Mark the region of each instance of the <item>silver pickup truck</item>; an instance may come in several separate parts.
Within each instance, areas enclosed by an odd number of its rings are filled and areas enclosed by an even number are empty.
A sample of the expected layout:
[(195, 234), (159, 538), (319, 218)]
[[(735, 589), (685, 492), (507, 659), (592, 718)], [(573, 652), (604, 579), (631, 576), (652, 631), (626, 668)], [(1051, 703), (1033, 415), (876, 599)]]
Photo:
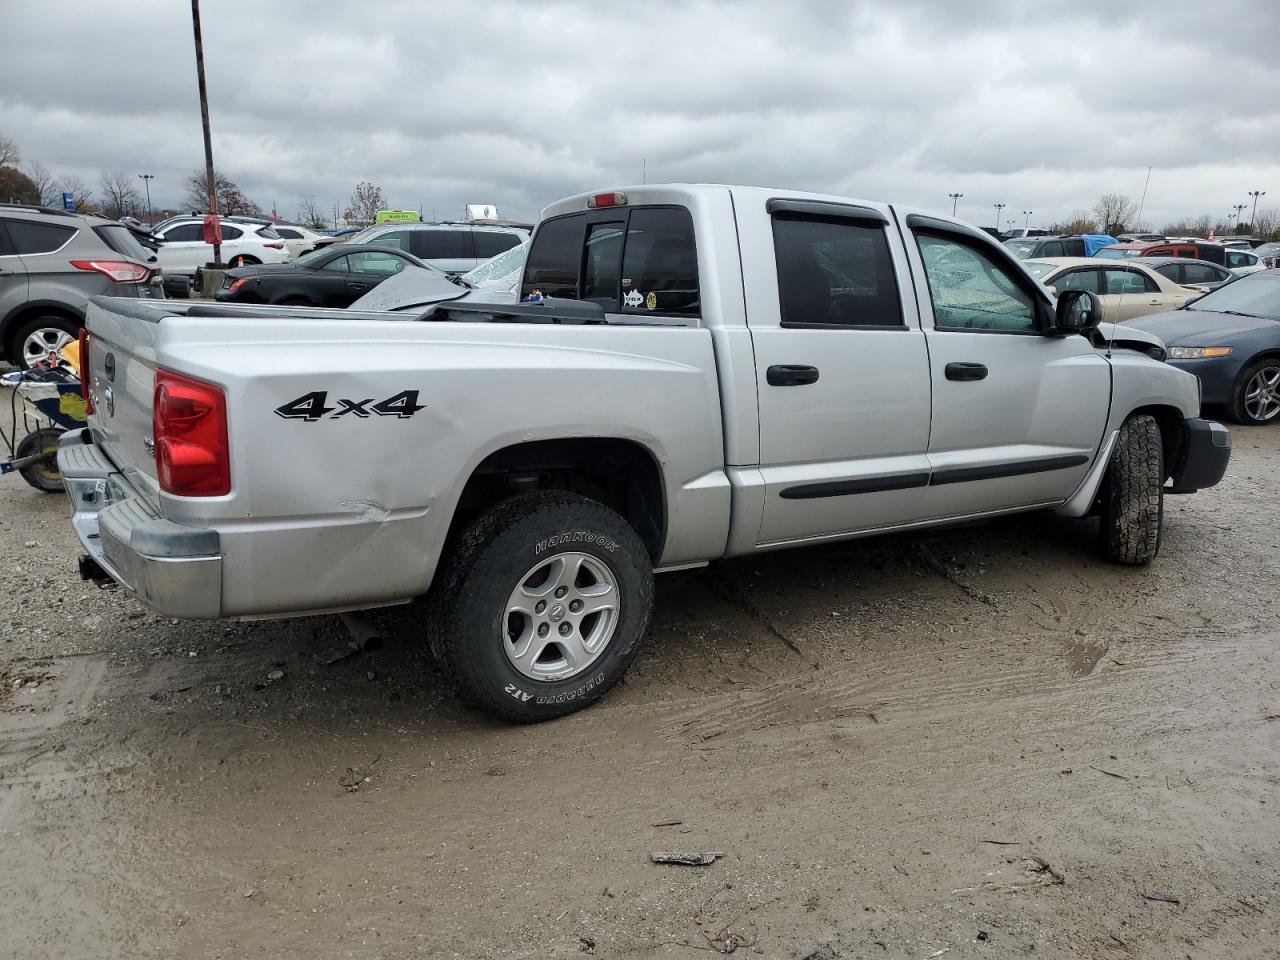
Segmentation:
[(547, 207), (531, 243), (519, 305), (439, 298), (394, 312), (96, 300), (89, 309), (87, 392), (93, 408), (88, 429), (65, 435), (58, 455), (89, 577), (109, 576), (160, 612), (186, 618), (266, 618), (351, 610), (405, 602), (428, 593), (422, 630), (466, 697), (513, 721), (547, 720), (600, 698), (633, 661), (653, 615), (654, 574), (726, 557), (1029, 510), (1100, 516), (1102, 553), (1115, 563), (1148, 564), (1159, 550), (1163, 497), (1217, 484), (1230, 456), (1229, 432), (1199, 417), (1198, 380), (1164, 363), (1159, 341), (1100, 331), (1096, 298), (1075, 290), (1054, 300), (1001, 245), (961, 221), (898, 206), (778, 189), (708, 185), (651, 185), (569, 198)]

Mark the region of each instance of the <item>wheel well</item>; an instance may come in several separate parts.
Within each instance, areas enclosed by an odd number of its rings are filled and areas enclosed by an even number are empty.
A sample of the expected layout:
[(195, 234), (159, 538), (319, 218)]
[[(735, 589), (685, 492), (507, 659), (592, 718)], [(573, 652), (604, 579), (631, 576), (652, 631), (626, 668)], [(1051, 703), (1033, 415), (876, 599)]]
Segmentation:
[(619, 513), (638, 533), (653, 559), (658, 559), (665, 537), (665, 500), (660, 470), (649, 451), (636, 442), (610, 438), (576, 438), (525, 442), (496, 451), (482, 461), (468, 479), (451, 522), (449, 541), (462, 532), (482, 511), (514, 495), (537, 490), (562, 490), (577, 493), (602, 503)]
[(1177, 408), (1166, 406), (1154, 405), (1136, 409), (1129, 415), (1148, 414), (1154, 417), (1161, 432), (1163, 455), (1166, 479), (1172, 475), (1179, 461), (1183, 439), (1183, 415)]
[(238, 254), (229, 259), (234, 260), (239, 260), (243, 263), (248, 264), (258, 264), (262, 263), (259, 259), (250, 255), (242, 254)]
[(84, 325), (84, 318), (67, 307), (54, 304), (29, 304), (9, 316), (4, 323), (2, 344), (4, 355), (11, 358), (15, 353), (17, 332), (26, 322), (42, 317), (51, 316), (67, 320), (78, 327)]

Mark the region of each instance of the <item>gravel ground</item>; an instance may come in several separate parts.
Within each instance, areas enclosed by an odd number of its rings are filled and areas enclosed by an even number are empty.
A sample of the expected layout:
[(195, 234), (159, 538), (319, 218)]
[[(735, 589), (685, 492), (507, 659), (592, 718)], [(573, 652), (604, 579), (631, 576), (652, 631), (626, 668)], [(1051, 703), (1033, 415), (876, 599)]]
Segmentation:
[[(778, 554), (660, 578), (655, 636), (624, 684), (592, 710), (536, 728), (504, 727), (467, 710), (441, 686), (410, 608), (379, 612), (382, 649), (323, 665), (346, 638), (335, 617), (252, 624), (188, 623), (158, 617), (124, 595), (79, 582), (65, 498), (38, 494), (12, 476), (0, 481), (0, 956), (76, 958), (696, 957), (718, 952), (788, 958), (1280, 958), (1280, 610), (1275, 522), (1280, 430), (1237, 429), (1231, 475), (1218, 489), (1167, 501), (1163, 552), (1150, 570), (1109, 568), (1096, 557), (1096, 525), (1046, 516)], [(654, 865), (652, 851), (717, 852), (708, 867)]]

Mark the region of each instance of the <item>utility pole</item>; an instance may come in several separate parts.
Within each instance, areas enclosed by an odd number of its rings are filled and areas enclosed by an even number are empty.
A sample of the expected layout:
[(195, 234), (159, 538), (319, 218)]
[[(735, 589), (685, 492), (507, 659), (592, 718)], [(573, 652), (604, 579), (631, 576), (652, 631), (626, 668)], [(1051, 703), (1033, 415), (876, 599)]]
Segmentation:
[(1024, 229), (1029, 229), (1029, 218), (1033, 211), (1029, 210), (1025, 210), (1021, 212), (1025, 215), (1026, 219), (1024, 225)]
[(947, 196), (953, 200), (953, 216), (955, 218), (958, 199), (963, 197), (964, 193), (949, 193)]
[(996, 210), (995, 228), (998, 234), (1002, 209), (1008, 205), (1004, 203), (994, 203), (993, 205)]
[(149, 189), (149, 183), (151, 179), (154, 179), (154, 175), (147, 173), (141, 173), (137, 176), (145, 181), (146, 198), (148, 222), (149, 227), (154, 226)]
[[(217, 187), (215, 179), (208, 108), (199, 8), (199, 0), (191, 0), (195, 51), (202, 122), (206, 169), (207, 186), (209, 193), (209, 212), (214, 215), (218, 215), (216, 191)], [(213, 246), (215, 268), (221, 268), (221, 244), (216, 242)]]
[(1251, 218), (1251, 233), (1256, 234), (1256, 213), (1258, 201), (1261, 196), (1265, 195), (1266, 191), (1260, 190), (1248, 191), (1248, 195), (1253, 198), (1253, 208)]

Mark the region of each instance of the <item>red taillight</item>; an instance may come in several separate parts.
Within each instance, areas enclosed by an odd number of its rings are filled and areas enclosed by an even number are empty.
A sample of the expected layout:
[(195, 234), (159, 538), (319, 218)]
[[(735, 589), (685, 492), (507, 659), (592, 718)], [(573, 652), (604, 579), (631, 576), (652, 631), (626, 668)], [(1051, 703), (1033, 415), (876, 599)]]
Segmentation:
[(228, 294), (236, 292), (240, 287), (249, 282), (250, 278), (246, 277), (234, 280), (227, 290)]
[(268, 242), (263, 245), (266, 247), (279, 250), (284, 249), (285, 245), (281, 242)]
[(86, 413), (92, 414), (94, 410), (89, 386), (90, 382), (89, 349), (89, 336), (86, 328), (80, 327), (78, 334), (79, 354), (80, 394), (85, 401)]
[(627, 205), (627, 198), (625, 193), (621, 192), (607, 192), (593, 195), (588, 197), (587, 204), (588, 208), (594, 209), (621, 206)]
[(220, 387), (160, 369), (156, 374), (153, 401), (153, 432), (157, 473), (162, 491), (181, 496), (223, 496), (230, 492), (230, 470), (225, 395)]
[(146, 279), (150, 273), (149, 269), (141, 265), (126, 261), (84, 260), (71, 260), (70, 265), (81, 270), (98, 272), (108, 277), (114, 282), (140, 282)]

